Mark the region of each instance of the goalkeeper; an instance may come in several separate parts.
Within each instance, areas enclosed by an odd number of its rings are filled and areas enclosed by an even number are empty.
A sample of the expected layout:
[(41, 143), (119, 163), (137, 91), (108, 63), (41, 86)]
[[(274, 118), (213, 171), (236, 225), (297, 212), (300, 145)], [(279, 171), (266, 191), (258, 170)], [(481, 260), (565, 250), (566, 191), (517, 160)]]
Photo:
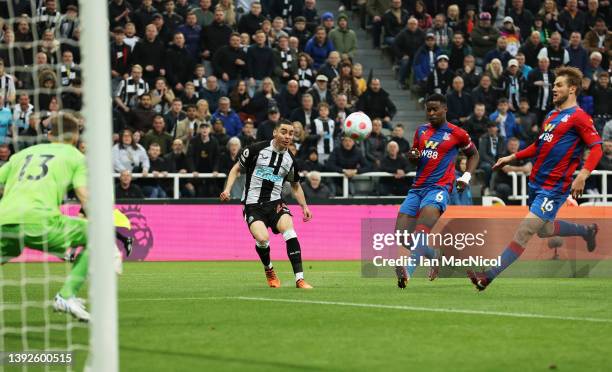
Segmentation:
[[(87, 220), (80, 218), (71, 218), (60, 213), (60, 206), (67, 191), (72, 187), (82, 206), (86, 206), (88, 198), (87, 187), (87, 173), (85, 157), (75, 146), (79, 137), (78, 124), (76, 117), (66, 113), (62, 113), (52, 119), (52, 126), (50, 134), (51, 143), (37, 145), (16, 153), (0, 170), (0, 189), (3, 189), (3, 197), (0, 201), (0, 263), (3, 264), (20, 255), (24, 247), (40, 250), (62, 258), (70, 247), (87, 246)], [(68, 313), (80, 321), (89, 321), (90, 317), (84, 306), (84, 302), (75, 296), (87, 277), (89, 251), (85, 249), (76, 257), (73, 267), (63, 286), (54, 298), (54, 310)]]

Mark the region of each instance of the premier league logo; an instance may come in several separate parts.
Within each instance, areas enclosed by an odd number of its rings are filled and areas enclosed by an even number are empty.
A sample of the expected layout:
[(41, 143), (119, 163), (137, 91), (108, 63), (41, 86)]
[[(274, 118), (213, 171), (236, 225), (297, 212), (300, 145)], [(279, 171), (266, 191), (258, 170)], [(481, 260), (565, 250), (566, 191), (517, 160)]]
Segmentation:
[(154, 236), (152, 231), (148, 225), (146, 216), (141, 211), (141, 207), (137, 205), (129, 205), (118, 208), (119, 210), (127, 216), (131, 224), (131, 230), (128, 231), (124, 231), (124, 235), (128, 236), (133, 238), (134, 245), (132, 253), (128, 260), (136, 260), (140, 261), (144, 260), (147, 256), (154, 243)]

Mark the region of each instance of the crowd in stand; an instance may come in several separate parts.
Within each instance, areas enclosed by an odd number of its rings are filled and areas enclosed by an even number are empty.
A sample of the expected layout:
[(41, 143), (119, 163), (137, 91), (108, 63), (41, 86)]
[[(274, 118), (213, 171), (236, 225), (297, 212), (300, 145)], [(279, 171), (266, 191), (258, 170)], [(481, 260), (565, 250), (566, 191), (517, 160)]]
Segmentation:
[[(434, 93), (446, 94), (448, 105), (448, 121), (467, 130), (480, 151), (482, 180), (487, 192), (508, 199), (511, 171), (529, 172), (531, 162), (516, 163), (497, 172), (490, 171), (497, 158), (534, 142), (546, 113), (552, 109), (553, 70), (561, 65), (576, 66), (585, 73), (579, 103), (594, 118), (595, 125), (606, 140), (601, 168), (612, 170), (612, 131), (611, 100), (612, 32), (608, 31), (611, 15), (609, 1), (499, 0), (495, 1), (369, 0), (362, 2), (343, 1), (338, 12), (318, 12), (316, 0), (112, 0), (108, 3), (110, 56), (113, 97), (113, 168), (121, 176), (117, 184), (117, 197), (167, 197), (172, 193), (172, 182), (162, 177), (165, 173), (227, 173), (237, 160), (240, 149), (254, 142), (271, 139), (276, 122), (289, 119), (295, 130), (293, 150), (306, 177), (304, 188), (308, 196), (328, 197), (340, 192), (337, 183), (321, 180), (320, 171), (340, 172), (350, 178), (363, 172), (382, 171), (394, 174), (394, 178), (381, 178), (376, 193), (403, 195), (410, 186), (405, 174), (414, 169), (404, 156), (411, 148), (402, 124), (393, 121), (398, 106), (408, 102), (395, 102), (376, 76), (369, 76), (356, 58), (357, 37), (348, 22), (360, 14), (376, 48), (393, 59), (399, 86), (421, 97)], [(39, 0), (33, 10), (29, 1), (10, 1), (0, 6), (3, 21), (0, 54), (0, 165), (15, 151), (45, 139), (51, 117), (60, 109), (81, 110), (80, 31), (77, 1)], [(373, 132), (363, 144), (342, 136), (341, 124), (346, 116), (359, 109), (373, 118)], [(224, 179), (181, 179), (180, 192), (182, 197), (217, 196)], [(469, 192), (452, 196), (456, 203), (471, 203)], [(131, 173), (144, 173), (156, 176), (132, 182)], [(458, 157), (457, 170), (465, 166), (465, 158)]]

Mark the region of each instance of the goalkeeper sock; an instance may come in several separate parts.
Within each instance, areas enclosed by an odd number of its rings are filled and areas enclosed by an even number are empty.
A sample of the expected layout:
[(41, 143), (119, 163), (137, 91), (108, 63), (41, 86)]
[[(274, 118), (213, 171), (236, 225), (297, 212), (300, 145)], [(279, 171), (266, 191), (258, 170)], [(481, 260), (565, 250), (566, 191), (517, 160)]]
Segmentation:
[(257, 242), (256, 245), (256, 250), (259, 256), (262, 263), (266, 268), (271, 269), (272, 265), (270, 256), (270, 252), (269, 241), (264, 241), (266, 242)]
[(426, 236), (430, 231), (429, 227), (425, 225), (420, 224), (415, 227), (415, 235), (416, 239), (413, 243), (416, 247), (412, 250), (411, 257), (411, 261), (406, 268), (411, 278), (417, 266), (419, 265), (421, 257), (424, 256), (430, 259), (435, 258), (435, 251), (431, 248), (426, 245)]
[(502, 253), (501, 257), (501, 261), (499, 265), (491, 268), (484, 273), (488, 279), (492, 280), (500, 274), (504, 270), (520, 257), (520, 255), (524, 252), (525, 248), (520, 245), (516, 242), (512, 241), (506, 249)]
[(76, 295), (81, 287), (85, 281), (87, 277), (88, 269), (88, 263), (89, 253), (88, 249), (84, 249), (81, 253), (76, 259), (72, 269), (69, 275), (59, 293), (62, 297), (66, 299)]
[(286, 242), (287, 254), (292, 266), (293, 271), (295, 275), (296, 281), (302, 279), (303, 279), (303, 271), (301, 255), (301, 250), (297, 235), (293, 229), (283, 232), (283, 236)]
[(554, 226), (553, 235), (558, 236), (566, 237), (567, 236), (580, 236), (585, 237), (588, 232), (587, 226), (582, 225), (568, 222), (561, 220), (554, 220)]

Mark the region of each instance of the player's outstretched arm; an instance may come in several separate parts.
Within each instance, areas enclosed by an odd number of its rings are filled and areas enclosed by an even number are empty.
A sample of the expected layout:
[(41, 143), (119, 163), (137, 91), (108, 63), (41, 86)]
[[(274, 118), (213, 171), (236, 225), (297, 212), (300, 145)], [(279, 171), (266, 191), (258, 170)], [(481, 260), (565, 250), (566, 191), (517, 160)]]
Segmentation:
[(232, 168), (229, 173), (227, 177), (227, 181), (225, 187), (223, 191), (220, 195), (220, 200), (223, 201), (229, 201), (230, 199), (230, 192), (233, 185), (237, 177), (239, 176), (240, 172), (240, 165), (238, 161)]
[(307, 205), (305, 196), (302, 188), (299, 182), (292, 182), (291, 184), (292, 192), (295, 198), (298, 203), (302, 208), (303, 212), (303, 221), (306, 222), (312, 219), (312, 214), (309, 209)]
[(574, 199), (578, 198), (583, 195), (586, 180), (599, 163), (603, 154), (601, 144), (596, 144), (590, 148), (590, 151), (588, 156), (584, 163), (584, 165), (572, 183), (571, 190), (571, 194)]

